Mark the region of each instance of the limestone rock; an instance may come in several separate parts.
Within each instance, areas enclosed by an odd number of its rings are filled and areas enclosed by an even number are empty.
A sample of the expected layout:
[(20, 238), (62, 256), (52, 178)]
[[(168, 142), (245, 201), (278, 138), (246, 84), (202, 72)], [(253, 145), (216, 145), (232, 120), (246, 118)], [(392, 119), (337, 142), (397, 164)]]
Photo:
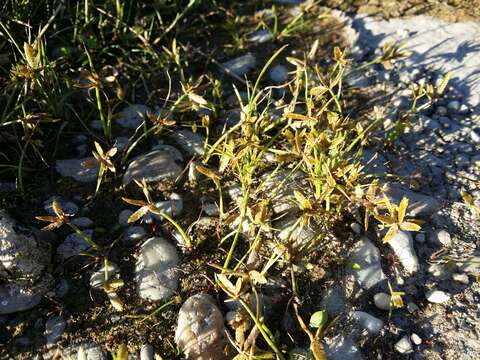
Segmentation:
[(224, 335), (224, 322), (222, 314), (214, 302), (213, 298), (209, 295), (201, 293), (189, 298), (182, 306), (179, 313), (177, 328), (175, 334), (175, 341), (177, 345), (184, 353), (187, 359), (194, 360), (216, 360), (227, 359), (223, 353), (223, 348), (225, 344)]
[(182, 170), (174, 161), (168, 152), (160, 150), (155, 150), (144, 155), (138, 157), (130, 163), (123, 177), (123, 184), (126, 185), (135, 180), (142, 181), (143, 178), (148, 182), (158, 181), (168, 179), (173, 180), (179, 176)]
[(179, 258), (175, 247), (162, 238), (154, 237), (145, 241), (141, 247), (137, 258), (135, 279), (139, 295), (142, 299), (157, 300), (163, 300), (169, 298), (177, 290), (179, 273), (177, 268), (179, 264)]

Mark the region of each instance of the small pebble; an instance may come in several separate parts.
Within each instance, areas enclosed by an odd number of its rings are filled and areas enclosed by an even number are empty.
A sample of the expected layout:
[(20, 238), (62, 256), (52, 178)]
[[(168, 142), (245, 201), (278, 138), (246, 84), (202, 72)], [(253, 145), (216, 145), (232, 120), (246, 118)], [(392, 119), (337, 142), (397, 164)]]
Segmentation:
[(377, 308), (388, 311), (389, 310), (391, 310), (391, 296), (385, 293), (378, 293), (374, 295), (374, 303)]
[(418, 346), (419, 345), (422, 343), (422, 339), (415, 333), (412, 333), (411, 338), (412, 342), (416, 345)]
[(446, 302), (450, 300), (450, 295), (440, 290), (430, 290), (425, 295), (427, 300), (432, 303), (441, 304)]
[(432, 239), (432, 243), (436, 244), (440, 244), (444, 246), (449, 247), (452, 245), (452, 240), (450, 235), (446, 230), (442, 229), (440, 230), (436, 230), (433, 235), (431, 241)]
[(469, 279), (467, 274), (460, 274), (456, 273), (452, 275), (453, 280), (460, 283), (467, 285), (469, 284)]
[(422, 244), (425, 242), (426, 238), (425, 233), (420, 232), (415, 235), (415, 241)]
[(356, 222), (351, 224), (351, 228), (354, 232), (355, 234), (360, 235), (362, 233), (362, 229), (360, 225)]
[(140, 360), (154, 360), (154, 351), (153, 347), (149, 344), (144, 344), (141, 349), (140, 354)]
[(407, 354), (412, 352), (413, 351), (413, 347), (409, 336), (407, 335), (403, 336), (394, 346), (396, 351), (402, 354)]
[(470, 136), (473, 142), (478, 144), (479, 142), (480, 144), (480, 136), (476, 131), (472, 130), (470, 133)]
[(419, 310), (419, 308), (415, 303), (411, 302), (410, 301), (407, 305), (407, 308), (408, 312), (413, 313)]

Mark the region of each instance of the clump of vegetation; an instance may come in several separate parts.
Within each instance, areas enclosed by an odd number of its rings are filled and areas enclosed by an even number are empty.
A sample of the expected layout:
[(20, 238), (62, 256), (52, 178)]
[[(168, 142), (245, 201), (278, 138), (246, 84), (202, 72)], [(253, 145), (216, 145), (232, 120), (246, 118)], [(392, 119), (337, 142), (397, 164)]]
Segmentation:
[[(75, 155), (71, 141), (75, 135), (83, 135), (96, 160), (83, 166), (100, 166), (96, 186), (69, 187), (65, 182), (56, 184), (65, 195), (82, 195), (91, 207), (98, 236), (95, 241), (70, 221), (58, 202), (53, 202), (54, 216), (37, 216), (38, 220), (51, 222), (43, 230), (56, 230), (66, 224), (90, 244), (92, 251), (81, 260), (86, 268), (112, 258), (132, 260), (132, 249), (122, 245), (118, 228), (112, 225), (113, 211), (124, 202), (139, 208), (128, 218), (129, 223), (141, 221), (149, 213), (162, 216), (167, 224), (150, 224), (149, 235), (179, 231), (185, 245), (186, 279), (178, 293), (183, 300), (194, 291), (218, 292), (225, 300), (241, 304), (229, 321), (232, 331), (230, 353), (234, 359), (285, 358), (293, 339), (274, 331), (280, 319), (267, 319), (260, 309), (261, 294), (281, 280), (285, 285), (280, 303), (298, 319), (295, 340), (310, 343), (311, 358), (325, 359), (322, 338), (329, 330), (331, 322), (322, 311), (305, 302), (302, 285), (314, 265), (327, 271), (332, 261), (342, 262), (328, 245), (345, 230), (345, 223), (358, 220), (368, 232), (375, 218), (388, 232), (380, 234), (387, 243), (399, 229), (418, 232), (420, 222), (406, 218), (407, 199), (396, 206), (384, 196), (376, 176), (365, 173), (361, 158), (363, 147), (368, 146), (384, 118), (371, 116), (368, 112), (358, 113), (345, 77), (377, 63), (387, 67), (408, 55), (401, 46), (389, 45), (379, 57), (362, 66), (355, 68), (341, 42), (333, 39), (341, 26), (314, 1), (307, 1), (295, 15), (271, 6), (272, 16), (248, 17), (236, 14), (251, 13), (259, 6), (255, 1), (232, 3), (218, 0), (154, 1), (150, 4), (127, 0), (112, 2), (38, 0), (34, 2), (8, 1), (4, 3), (0, 32), (1, 66), (0, 169), (5, 179), (15, 179), (19, 192), (25, 199), (36, 199), (52, 186), (49, 175), (56, 159)], [(137, 181), (138, 188), (121, 189), (119, 175), (131, 158), (184, 127), (205, 136), (204, 154), (195, 156), (188, 165), (193, 182), (178, 180), (173, 184), (184, 193), (191, 207), (181, 219), (175, 219), (156, 207), (153, 198), (162, 195), (162, 185)], [(172, 341), (172, 325), (180, 302), (177, 297), (144, 316), (147, 303), (138, 300), (128, 283), (132, 276), (109, 282), (107, 272), (102, 287), (114, 309), (124, 316), (117, 329), (109, 329), (109, 348), (119, 348), (114, 358), (126, 359), (127, 347), (138, 351), (139, 337), (129, 338), (132, 327), (146, 332), (168, 359), (180, 357)], [(382, 140), (391, 147), (416, 115), (445, 90), (446, 81), (437, 88), (417, 86), (410, 111), (400, 114), (394, 127)], [(148, 112), (145, 121), (129, 134), (128, 144), (122, 149), (115, 147), (119, 110), (126, 105), (140, 102), (161, 108), (159, 112)], [(197, 243), (189, 225), (197, 221), (200, 193), (216, 203), (219, 209), (214, 232), (208, 234), (208, 241)], [(226, 73), (220, 61), (247, 50), (255, 52), (264, 65), (248, 79)], [(270, 68), (284, 58), (290, 69), (288, 82), (274, 86), (265, 77)], [(250, 29), (268, 29), (273, 35), (273, 43), (261, 51), (247, 41)], [(226, 94), (232, 91), (241, 115), (237, 123), (227, 127), (224, 121), (228, 107)], [(325, 39), (308, 37), (318, 22), (324, 27)], [(238, 189), (236, 198), (224, 196), (232, 186)], [(390, 290), (396, 307), (401, 303), (400, 294)], [(97, 326), (93, 310), (86, 318)], [(127, 301), (121, 300), (116, 291), (121, 288)], [(80, 329), (77, 336), (86, 338), (91, 335)], [(100, 132), (90, 125), (99, 119)], [(286, 56), (291, 48), (297, 49), (295, 55)], [(144, 201), (132, 194), (140, 190)], [(76, 315), (79, 311), (73, 305), (69, 310)], [(308, 326), (303, 319), (311, 317)]]

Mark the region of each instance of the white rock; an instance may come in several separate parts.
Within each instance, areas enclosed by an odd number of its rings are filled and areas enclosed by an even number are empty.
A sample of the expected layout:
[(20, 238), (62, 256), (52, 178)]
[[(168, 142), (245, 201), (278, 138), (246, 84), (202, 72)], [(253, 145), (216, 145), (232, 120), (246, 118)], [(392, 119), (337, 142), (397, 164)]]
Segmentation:
[(405, 335), (396, 343), (394, 347), (396, 351), (402, 354), (407, 354), (413, 352), (413, 347), (409, 336), (407, 335)]
[(415, 333), (412, 333), (411, 335), (411, 339), (414, 344), (418, 346), (422, 343), (422, 339)]
[(178, 272), (179, 258), (175, 247), (162, 238), (156, 237), (148, 239), (141, 247), (137, 259), (135, 274), (135, 278), (139, 295), (142, 299), (157, 300), (163, 300), (172, 296), (177, 289), (179, 273)]
[(360, 311), (356, 311), (352, 313), (352, 318), (364, 329), (372, 336), (378, 335), (380, 332), (384, 325), (383, 321), (365, 312)]
[(144, 178), (146, 182), (154, 182), (169, 179), (174, 180), (181, 174), (182, 170), (171, 157), (167, 151), (155, 150), (144, 155), (138, 157), (130, 163), (123, 177), (123, 184), (126, 185), (134, 180), (142, 181)]
[(419, 265), (418, 257), (416, 255), (415, 250), (413, 244), (413, 240), (409, 232), (399, 230), (388, 243), (394, 252), (400, 262), (407, 272), (414, 273), (418, 271)]
[(374, 295), (374, 303), (376, 307), (382, 310), (386, 310), (388, 311), (392, 309), (391, 302), (391, 297), (389, 294), (383, 293), (378, 293)]
[(443, 291), (439, 290), (430, 290), (425, 295), (427, 300), (432, 303), (441, 304), (449, 301), (451, 296)]
[(144, 344), (141, 349), (140, 354), (140, 360), (153, 360), (155, 359), (153, 347), (149, 344)]
[(224, 337), (224, 322), (222, 314), (214, 302), (213, 298), (209, 295), (201, 293), (190, 297), (182, 306), (179, 313), (177, 327), (175, 334), (175, 341), (180, 350), (182, 350), (187, 359), (196, 360), (217, 360), (227, 359), (223, 352), (223, 348), (225, 344)]
[(460, 274), (456, 273), (452, 275), (453, 280), (463, 284), (468, 285), (469, 283), (469, 279), (467, 274)]
[(363, 288), (368, 289), (385, 280), (386, 278), (382, 270), (380, 260), (380, 253), (378, 249), (371, 241), (364, 237), (356, 243), (350, 255), (347, 270), (349, 272), (354, 276), (356, 280)]
[(30, 280), (35, 281), (41, 276), (46, 267), (50, 262), (50, 252), (47, 244), (38, 239), (28, 230), (22, 227), (9, 216), (6, 211), (0, 209), (0, 279), (4, 276), (12, 281), (19, 280)]
[[(55, 165), (56, 170), (62, 177), (70, 177), (74, 178), (78, 182), (86, 183), (95, 182), (97, 178), (99, 167), (94, 157), (88, 157), (84, 158), (76, 159), (56, 160)], [(90, 164), (86, 167), (85, 163)]]
[(432, 235), (431, 242), (435, 244), (442, 245), (448, 247), (452, 245), (452, 240), (450, 235), (446, 230), (442, 229), (438, 230), (436, 230)]

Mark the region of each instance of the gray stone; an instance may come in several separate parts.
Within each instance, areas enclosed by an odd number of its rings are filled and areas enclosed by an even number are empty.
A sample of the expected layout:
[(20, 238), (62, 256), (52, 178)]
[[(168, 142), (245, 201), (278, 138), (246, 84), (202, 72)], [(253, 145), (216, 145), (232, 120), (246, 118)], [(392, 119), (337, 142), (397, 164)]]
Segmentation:
[(140, 360), (153, 360), (155, 359), (154, 352), (154, 348), (149, 344), (144, 344), (141, 349), (140, 354)]
[(93, 226), (94, 223), (93, 222), (90, 218), (86, 217), (78, 217), (71, 220), (71, 223), (82, 229), (85, 229)]
[(409, 232), (399, 230), (388, 243), (394, 252), (400, 262), (406, 271), (410, 273), (414, 273), (418, 271), (419, 267), (419, 262), (413, 245), (413, 241), (412, 237)]
[[(374, 244), (366, 238), (363, 238), (357, 242), (352, 251), (349, 258), (349, 262), (347, 270), (352, 273), (359, 285), (366, 289), (368, 289), (386, 280), (386, 278), (381, 268), (380, 257), (380, 252)], [(359, 269), (352, 269), (353, 265), (358, 265)]]
[(0, 279), (4, 278), (10, 281), (23, 280), (35, 281), (40, 278), (45, 268), (50, 262), (51, 257), (48, 245), (35, 237), (32, 232), (16, 223), (5, 211), (0, 209)]
[(353, 340), (349, 336), (345, 337), (341, 335), (336, 337), (331, 341), (325, 343), (325, 352), (327, 356), (328, 360), (362, 360), (363, 356)]
[[(183, 199), (180, 194), (172, 193), (169, 200), (165, 201), (160, 201), (155, 203), (155, 207), (167, 215), (171, 217), (175, 217), (181, 214), (183, 210)], [(162, 215), (152, 214), (153, 217), (159, 221), (163, 221)]]
[(129, 142), (129, 138), (125, 137), (118, 137), (114, 139), (114, 143), (113, 147), (117, 148), (119, 152), (125, 149)]
[(460, 106), (461, 106), (460, 102), (456, 100), (451, 100), (447, 105), (448, 110), (450, 110), (454, 112), (458, 112), (460, 110)]
[(99, 288), (105, 281), (109, 281), (113, 279), (118, 279), (120, 276), (120, 270), (118, 266), (114, 262), (108, 261), (107, 271), (105, 271), (105, 264), (104, 264), (90, 276), (90, 286), (93, 288)]
[(66, 327), (66, 322), (62, 316), (54, 316), (54, 317), (45, 322), (45, 334), (47, 342), (47, 346), (55, 345), (64, 332)]
[(286, 67), (282, 65), (276, 65), (270, 70), (269, 75), (270, 79), (272, 82), (277, 84), (286, 82), (288, 79), (288, 71)]
[(239, 57), (228, 61), (222, 64), (225, 69), (229, 72), (241, 77), (247, 73), (251, 70), (255, 68), (256, 64), (256, 58), (250, 53)]
[[(99, 168), (98, 164), (94, 157), (84, 157), (86, 158), (73, 159), (57, 160), (55, 164), (56, 171), (63, 177), (71, 177), (77, 181), (83, 183), (88, 183), (95, 182), (97, 179)], [(88, 165), (84, 164), (88, 163)]]
[(273, 36), (270, 30), (266, 29), (261, 29), (252, 33), (248, 36), (248, 40), (251, 42), (260, 43), (264, 43), (270, 41), (273, 37)]
[(152, 111), (148, 106), (141, 104), (137, 104), (126, 107), (122, 110), (118, 115), (117, 121), (120, 126), (127, 129), (136, 129), (145, 121), (147, 112)]
[(378, 293), (374, 295), (374, 303), (377, 308), (388, 311), (392, 309), (391, 302), (391, 297), (389, 294), (383, 293)]
[(164, 144), (157, 144), (151, 149), (154, 150), (159, 150), (167, 152), (169, 154), (171, 158), (177, 162), (181, 163), (185, 160), (181, 152), (175, 147), (170, 145)]
[(202, 210), (209, 216), (216, 216), (220, 214), (220, 210), (218, 206), (216, 204), (212, 203), (206, 203), (202, 205)]
[(409, 336), (407, 335), (405, 335), (396, 343), (394, 347), (396, 351), (402, 354), (407, 354), (413, 352), (413, 347)]
[(74, 203), (70, 201), (68, 201), (59, 196), (53, 196), (44, 201), (43, 206), (45, 211), (50, 215), (54, 216), (56, 215), (54, 211), (52, 206), (54, 201), (57, 201), (60, 205), (66, 215), (73, 216), (77, 214), (79, 209), (78, 210), (78, 206)]
[(415, 237), (415, 241), (421, 244), (425, 243), (426, 239), (425, 233), (421, 232), (417, 232), (419, 233), (416, 233)]
[(141, 226), (130, 226), (125, 229), (123, 236), (124, 241), (129, 244), (135, 244), (144, 239), (147, 235), (146, 230)]
[(0, 285), (0, 315), (9, 314), (28, 310), (39, 304), (45, 291), (42, 289), (33, 288), (27, 285), (23, 287), (21, 285), (9, 283), (11, 284)]
[(155, 300), (163, 300), (172, 296), (177, 289), (179, 273), (178, 271), (179, 259), (177, 252), (174, 246), (168, 243), (164, 238), (154, 237), (145, 241), (141, 247), (137, 259), (135, 273), (135, 280), (137, 284), (137, 289), (140, 297), (144, 299)]
[(121, 226), (125, 227), (129, 226), (128, 219), (133, 213), (133, 211), (128, 209), (126, 209), (121, 211), (118, 217), (118, 222)]
[[(64, 259), (74, 256), (78, 255), (89, 250), (90, 246), (86, 240), (76, 233), (72, 233), (67, 236), (62, 244), (57, 247), (57, 253)], [(91, 237), (93, 234), (93, 230), (88, 229), (82, 232), (87, 236)]]
[(452, 240), (450, 234), (445, 230), (443, 229), (439, 229), (441, 230), (435, 230), (432, 235), (430, 239), (431, 242), (436, 245), (442, 245), (448, 247), (452, 246)]
[(346, 303), (345, 292), (341, 286), (334, 286), (328, 288), (325, 294), (322, 299), (320, 306), (322, 309), (326, 310), (329, 317), (333, 318), (343, 312), (345, 308)]
[(362, 229), (361, 225), (355, 222), (350, 225), (350, 226), (353, 232), (358, 235), (361, 235), (362, 231)]
[(377, 174), (379, 175), (383, 174), (388, 173), (388, 169), (385, 165), (387, 161), (384, 156), (380, 154), (380, 153), (370, 149), (364, 149), (362, 155), (359, 160), (364, 167), (362, 171), (366, 174)]
[(204, 145), (205, 147), (205, 138), (201, 134), (192, 132), (192, 131), (185, 129), (181, 129), (183, 130), (178, 130), (174, 131), (171, 135), (172, 139), (186, 152), (190, 155), (194, 156), (195, 155), (203, 155), (205, 152)]
[(449, 301), (451, 296), (443, 291), (439, 290), (430, 290), (425, 294), (427, 301), (428, 301), (432, 303), (441, 304)]
[(175, 334), (175, 341), (180, 350), (182, 350), (187, 359), (196, 360), (209, 360), (213, 359), (218, 360), (227, 359), (223, 352), (223, 347), (225, 346), (224, 331), (224, 322), (222, 314), (216, 305), (213, 298), (209, 295), (201, 293), (192, 296), (186, 300), (179, 312), (177, 327)]
[(367, 331), (369, 335), (374, 336), (378, 335), (382, 329), (384, 325), (383, 321), (365, 312), (359, 311), (354, 311), (352, 315), (353, 320), (355, 320), (362, 329)]
[(413, 313), (419, 310), (419, 308), (415, 303), (411, 302), (410, 301), (407, 305), (407, 309), (409, 313)]
[(407, 210), (407, 215), (414, 217), (427, 217), (434, 213), (440, 206), (440, 203), (435, 199), (429, 196), (425, 195), (409, 190), (398, 184), (388, 184), (384, 186), (384, 190), (386, 194), (392, 202), (398, 205), (404, 196), (409, 199), (409, 204)]
[(171, 157), (167, 151), (155, 150), (154, 151), (138, 157), (130, 163), (123, 177), (123, 184), (126, 185), (135, 180), (142, 181), (143, 178), (147, 182), (152, 182), (164, 180), (174, 180), (181, 174), (182, 170)]
[(70, 286), (65, 278), (60, 278), (55, 285), (55, 293), (58, 298), (63, 298), (68, 294), (70, 287)]

